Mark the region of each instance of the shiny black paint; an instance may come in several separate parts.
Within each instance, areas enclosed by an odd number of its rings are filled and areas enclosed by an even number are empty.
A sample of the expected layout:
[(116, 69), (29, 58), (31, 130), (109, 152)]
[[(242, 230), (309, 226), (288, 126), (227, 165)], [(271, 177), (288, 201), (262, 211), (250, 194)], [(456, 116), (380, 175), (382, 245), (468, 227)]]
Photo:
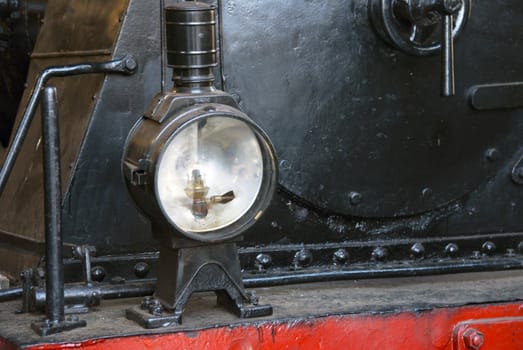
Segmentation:
[(57, 93), (56, 88), (47, 86), (43, 92), (42, 105), (42, 131), (44, 142), (43, 153), (44, 151), (44, 173), (46, 233), (46, 296), (47, 303), (46, 307), (47, 319), (52, 322), (60, 322), (64, 321), (64, 278), (62, 248), (61, 195), (60, 154), (59, 121), (58, 116)]
[[(521, 111), (506, 112), (493, 123), (492, 118), (500, 112), (476, 114), (467, 103), (466, 90), (473, 83), (487, 79), (510, 80), (522, 75), (513, 59), (514, 47), (507, 36), (504, 43), (491, 43), (490, 38), (508, 33), (515, 40), (523, 35), (521, 27), (514, 24), (522, 13), (521, 4), (515, 1), (501, 5), (476, 4), (467, 25), (456, 42), (457, 94), (452, 100), (438, 97), (439, 56), (413, 57), (391, 47), (375, 34), (367, 16), (367, 2), (335, 3), (293, 1), (282, 5), (266, 1), (254, 3), (236, 2), (236, 6), (223, 14), (224, 36), (223, 41), (224, 61), (225, 89), (239, 96), (241, 107), (265, 127), (276, 145), (280, 159), (281, 185), (314, 207), (333, 213), (367, 217), (398, 217), (412, 215), (442, 207), (464, 196), (499, 170), (504, 157), (496, 164), (485, 162), (483, 154), (490, 147), (506, 148), (502, 154), (515, 152), (515, 147), (505, 141)], [(489, 33), (478, 33), (490, 19), (491, 5), (499, 12), (508, 11), (514, 17), (489, 28)], [(361, 203), (354, 205), (350, 200), (350, 192), (361, 193)], [(245, 79), (253, 69), (264, 72), (255, 79)], [(424, 188), (432, 189), (431, 197), (421, 196)], [(510, 67), (517, 74), (507, 74), (502, 67)], [(511, 54), (493, 56), (491, 52), (506, 52)], [(275, 25), (265, 27), (266, 20)], [(275, 12), (265, 9), (278, 8)]]
[(64, 277), (62, 249), (61, 190), (60, 159), (60, 142), (57, 91), (55, 87), (48, 86), (42, 93), (42, 127), (44, 162), (45, 213), (46, 271), (45, 302), (46, 319), (39, 321), (35, 321), (31, 325), (34, 331), (43, 336), (86, 326), (86, 322), (77, 318), (74, 320), (65, 318), (64, 285)]
[[(380, 271), (381, 266), (371, 258), (377, 242), (388, 247), (389, 259), (405, 261), (415, 271), (420, 261), (410, 260), (412, 244), (422, 240), (426, 255), (445, 258), (445, 246), (465, 235), (467, 243), (459, 244), (459, 256), (472, 256), (488, 239), (496, 242), (498, 257), (507, 249), (516, 249), (521, 239), (523, 207), (519, 185), (510, 180), (513, 168), (523, 153), (520, 136), (523, 127), (520, 108), (475, 111), (470, 104), (470, 86), (523, 81), (520, 60), (523, 6), (518, 0), (499, 2), (474, 2), (469, 21), (456, 43), (456, 96), (451, 100), (438, 98), (439, 57), (411, 57), (392, 48), (377, 35), (368, 17), (367, 1), (332, 2), (316, 1), (231, 1), (216, 1), (220, 21), (221, 73), (224, 89), (235, 96), (244, 110), (267, 130), (280, 155), (281, 187), (264, 218), (246, 234), (239, 253), (252, 250), (241, 260), (248, 271), (258, 254), (277, 250), (286, 252), (271, 258), (275, 273), (292, 265), (292, 258), (300, 245), (332, 243), (332, 250), (321, 250), (319, 261), (330, 261), (332, 252), (351, 244), (362, 248), (349, 250), (350, 262), (368, 262), (369, 270)], [(95, 245), (100, 255), (135, 253), (156, 250), (148, 221), (137, 210), (127, 193), (119, 170), (124, 141), (132, 125), (140, 117), (155, 93), (170, 87), (161, 66), (160, 8), (131, 1), (113, 55), (133, 53), (140, 64), (139, 73), (132, 77), (107, 77), (94, 104), (91, 120), (65, 196), (64, 209), (65, 239), (67, 243)]]

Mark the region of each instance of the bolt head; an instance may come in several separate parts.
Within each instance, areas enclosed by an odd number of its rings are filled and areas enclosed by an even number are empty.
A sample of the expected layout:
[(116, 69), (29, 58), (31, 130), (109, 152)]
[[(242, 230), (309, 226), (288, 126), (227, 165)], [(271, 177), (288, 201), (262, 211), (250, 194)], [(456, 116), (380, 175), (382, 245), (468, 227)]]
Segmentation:
[(142, 301), (141, 308), (147, 310), (151, 314), (157, 316), (161, 315), (163, 311), (163, 306), (160, 302), (160, 301), (153, 297), (145, 297)]
[(459, 248), (457, 244), (453, 243), (448, 243), (444, 250), (446, 255), (450, 256), (454, 256), (459, 252)]
[(146, 277), (150, 270), (150, 268), (148, 264), (144, 262), (139, 262), (135, 264), (134, 268), (134, 272), (137, 277), (142, 278)]
[(313, 259), (312, 254), (309, 249), (303, 249), (295, 253), (294, 260), (294, 265), (302, 266), (303, 267), (307, 266), (311, 264)]
[(255, 267), (259, 268), (258, 269), (258, 270), (262, 270), (267, 268), (271, 265), (272, 261), (272, 259), (270, 255), (261, 253), (257, 255), (255, 259)]
[(431, 197), (433, 192), (432, 189), (428, 188), (424, 188), (421, 192), (423, 198), (427, 198)]
[(414, 243), (410, 249), (410, 250), (415, 257), (422, 257), (425, 253), (425, 249), (422, 243), (418, 242)]
[(147, 309), (153, 302), (154, 298), (151, 296), (147, 296), (142, 299), (141, 308), (143, 309)]
[(153, 315), (154, 316), (159, 316), (161, 315), (163, 311), (163, 307), (160, 305), (156, 305), (154, 306), (150, 306), (149, 309), (149, 313)]
[(137, 65), (137, 63), (135, 59), (131, 57), (130, 57), (125, 60), (125, 67), (130, 71), (132, 71), (136, 69)]
[(498, 160), (499, 158), (499, 151), (495, 148), (490, 148), (485, 152), (485, 156), (488, 161), (493, 162)]
[(350, 192), (349, 196), (350, 200), (350, 203), (353, 205), (357, 205), (361, 203), (363, 199), (362, 195), (358, 192)]
[(494, 242), (490, 241), (486, 241), (482, 246), (482, 251), (486, 254), (490, 255), (494, 254), (496, 250), (496, 246)]
[(484, 342), (484, 334), (473, 328), (468, 328), (463, 334), (463, 340), (467, 348), (471, 349), (472, 350), (477, 350), (481, 348)]
[(99, 282), (103, 281), (106, 275), (106, 273), (103, 267), (99, 266), (94, 266), (96, 267), (91, 268), (91, 277), (93, 281)]
[(333, 253), (333, 262), (336, 264), (343, 264), (347, 262), (349, 258), (349, 253), (344, 249), (340, 248)]
[(377, 247), (373, 250), (372, 255), (372, 259), (376, 260), (381, 261), (386, 259), (388, 255), (388, 251), (387, 248), (383, 247)]

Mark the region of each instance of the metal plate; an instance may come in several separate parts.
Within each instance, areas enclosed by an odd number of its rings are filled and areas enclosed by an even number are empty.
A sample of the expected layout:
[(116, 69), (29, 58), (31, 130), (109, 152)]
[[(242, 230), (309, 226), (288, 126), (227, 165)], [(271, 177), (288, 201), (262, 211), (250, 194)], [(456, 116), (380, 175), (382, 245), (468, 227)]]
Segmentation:
[[(507, 144), (507, 135), (520, 131), (513, 128), (515, 118), (521, 117), (521, 111), (487, 112), (479, 113), (471, 109), (467, 101), (466, 91), (470, 86), (491, 81), (511, 81), (523, 77), (523, 70), (515, 57), (521, 57), (516, 41), (523, 36), (523, 27), (515, 25), (523, 13), (523, 4), (517, 0), (500, 3), (485, 2), (475, 3), (471, 17), (456, 46), (457, 96), (445, 100), (439, 97), (439, 57), (411, 57), (388, 47), (374, 32), (368, 18), (366, 1), (336, 2), (294, 0), (282, 3), (276, 0), (254, 1), (229, 1), (223, 3), (223, 46), (225, 89), (238, 96), (242, 109), (266, 129), (276, 146), (280, 159), (281, 184), (304, 201), (329, 212), (370, 217), (385, 217), (411, 215), (436, 208), (465, 195), (500, 169), (511, 146)], [(491, 19), (492, 12), (497, 14), (495, 24)], [(493, 51), (511, 54), (492, 55)], [(354, 200), (354, 193), (362, 195)]]
[(507, 109), (514, 108), (523, 108), (523, 82), (510, 82), (508, 83), (501, 83), (481, 85), (472, 87), (470, 93), (470, 102), (473, 108), (480, 111), (485, 110)]
[[(290, 288), (286, 286), (255, 289), (261, 303), (270, 302), (274, 307), (274, 316), (247, 322), (217, 306), (215, 294), (195, 293), (185, 311), (182, 325), (154, 331), (143, 329), (137, 324), (125, 319), (125, 309), (132, 305), (140, 305), (141, 299), (104, 300), (102, 305), (93, 312), (81, 315), (87, 322), (87, 327), (42, 338), (28, 327), (39, 316), (28, 313), (14, 316), (14, 311), (20, 307), (20, 301), (2, 303), (0, 314), (0, 346), (2, 337), (21, 348), (35, 347), (41, 350), (62, 349), (68, 344), (77, 348), (95, 349), (95, 344), (107, 348), (116, 349), (108, 343), (109, 339), (128, 339), (133, 335), (153, 336), (158, 338), (163, 334), (183, 334), (184, 339), (196, 339), (210, 329), (226, 328), (223, 333), (208, 339), (211, 343), (200, 343), (187, 347), (191, 349), (237, 349), (225, 344), (226, 340), (248, 339), (272, 342), (274, 334), (254, 332), (247, 336), (231, 337), (231, 330), (239, 326), (266, 324), (282, 324), (281, 335), (285, 336), (296, 325), (304, 325), (310, 331), (316, 331), (311, 322), (333, 315), (346, 316), (354, 321), (347, 329), (357, 331), (342, 342), (338, 333), (331, 337), (336, 346), (323, 345), (324, 349), (422, 349), (451, 349), (452, 328), (458, 322), (480, 317), (491, 318), (523, 315), (520, 303), (502, 304), (498, 302), (518, 300), (520, 294), (523, 276), (520, 272), (507, 272), (452, 275), (394, 279), (386, 279), (303, 284)], [(154, 343), (141, 338), (137, 346), (131, 346), (126, 349), (143, 348)], [(275, 349), (296, 348), (296, 338), (291, 337), (288, 348), (283, 345)], [(171, 342), (165, 345), (170, 349), (184, 348), (183, 344), (176, 346)], [(322, 344), (313, 346), (303, 346), (298, 349), (320, 349)], [(315, 334), (311, 334), (307, 339), (322, 339)], [(265, 349), (268, 347), (253, 345), (252, 349)], [(393, 317), (405, 315), (394, 323)], [(212, 346), (223, 340), (224, 344)], [(154, 346), (155, 349), (165, 349), (160, 346)]]
[(519, 349), (523, 348), (523, 317), (501, 317), (497, 318), (491, 318), (468, 320), (460, 323), (454, 328), (453, 341), (453, 350), (463, 350), (486, 349), (492, 350)]

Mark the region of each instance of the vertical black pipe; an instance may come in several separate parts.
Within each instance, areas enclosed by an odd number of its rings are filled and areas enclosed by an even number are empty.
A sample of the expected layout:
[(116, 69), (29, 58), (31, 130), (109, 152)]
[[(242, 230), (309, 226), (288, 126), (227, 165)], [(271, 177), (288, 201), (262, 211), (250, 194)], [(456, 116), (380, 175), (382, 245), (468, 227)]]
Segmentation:
[(62, 251), (61, 192), (60, 151), (59, 128), (57, 100), (57, 93), (55, 87), (46, 87), (42, 95), (42, 126), (44, 165), (45, 217), (46, 270), (46, 307), (47, 319), (52, 322), (60, 322), (64, 320), (64, 280)]
[(443, 23), (441, 43), (441, 83), (441, 95), (445, 97), (453, 96), (455, 93), (454, 68), (454, 58), (453, 35), (453, 15), (447, 14), (442, 16), (443, 18)]

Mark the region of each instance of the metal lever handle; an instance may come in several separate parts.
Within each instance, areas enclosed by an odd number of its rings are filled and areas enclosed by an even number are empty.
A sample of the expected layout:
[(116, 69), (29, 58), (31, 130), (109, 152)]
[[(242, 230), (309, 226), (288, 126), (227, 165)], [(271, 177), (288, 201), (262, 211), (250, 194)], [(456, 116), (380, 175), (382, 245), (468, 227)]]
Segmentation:
[(445, 14), (441, 17), (443, 21), (442, 26), (441, 49), (441, 96), (448, 97), (455, 95), (455, 86), (454, 63), (454, 42), (453, 38), (454, 20), (452, 14)]
[(441, 95), (447, 97), (455, 95), (454, 57), (454, 40), (453, 36), (454, 28), (454, 20), (453, 15), (459, 12), (464, 7), (464, 0), (438, 0), (437, 8), (441, 14), (442, 20), (442, 32), (440, 46), (441, 44)]
[(40, 72), (21, 120), (12, 140), (8, 151), (0, 168), (0, 195), (2, 194), (16, 159), (22, 147), (22, 144), (28, 131), (38, 104), (43, 89), (50, 78), (55, 77), (62, 77), (98, 73), (104, 73), (108, 74), (112, 73), (119, 74), (131, 75), (135, 73), (137, 69), (137, 62), (130, 54), (122, 58), (111, 61), (82, 63), (73, 65), (48, 67)]
[[(472, 0), (369, 0), (369, 15), (377, 33), (388, 43), (407, 54), (421, 57), (441, 53), (440, 95), (447, 97), (455, 95), (454, 64), (454, 37), (458, 36), (464, 29), (470, 14)], [(439, 24), (441, 28), (441, 34), (438, 41), (436, 28)]]

